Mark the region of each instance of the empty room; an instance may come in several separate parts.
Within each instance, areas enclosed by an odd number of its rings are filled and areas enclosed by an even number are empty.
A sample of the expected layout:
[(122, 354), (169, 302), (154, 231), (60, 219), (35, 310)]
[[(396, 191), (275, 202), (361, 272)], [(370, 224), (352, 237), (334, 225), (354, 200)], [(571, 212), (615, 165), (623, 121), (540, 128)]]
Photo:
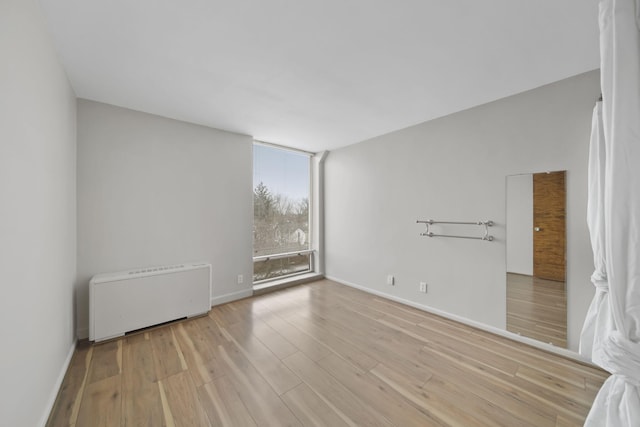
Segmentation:
[(369, 1), (207, 0), (159, 1), (0, 0), (0, 339), (0, 425), (13, 427), (168, 426), (548, 426), (631, 427), (640, 424), (640, 20), (640, 0), (493, 1)]

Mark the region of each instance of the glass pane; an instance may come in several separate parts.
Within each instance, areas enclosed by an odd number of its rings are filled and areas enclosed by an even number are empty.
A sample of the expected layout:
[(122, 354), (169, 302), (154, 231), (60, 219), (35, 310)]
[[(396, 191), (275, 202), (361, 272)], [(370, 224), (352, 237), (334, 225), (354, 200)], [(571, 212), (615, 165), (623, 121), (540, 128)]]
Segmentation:
[(307, 155), (257, 144), (254, 147), (254, 245), (254, 257), (259, 256), (279, 254), (309, 249), (309, 211), (310, 159)]
[(305, 254), (303, 255), (293, 255), (289, 257), (256, 261), (254, 263), (254, 274), (253, 278), (254, 282), (276, 278), (288, 275), (310, 271), (311, 267), (310, 262), (310, 258), (311, 254)]

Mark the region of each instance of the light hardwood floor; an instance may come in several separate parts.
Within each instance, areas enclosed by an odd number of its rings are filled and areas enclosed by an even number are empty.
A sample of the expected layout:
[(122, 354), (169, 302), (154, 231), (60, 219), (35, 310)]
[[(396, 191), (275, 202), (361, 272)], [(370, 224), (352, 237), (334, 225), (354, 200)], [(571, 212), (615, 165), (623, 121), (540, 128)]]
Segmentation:
[(102, 344), (82, 344), (77, 348), (47, 426), (280, 426), (546, 426), (581, 426), (597, 391), (608, 374), (600, 370), (332, 282), (325, 280), (215, 307), (208, 316), (177, 323)]
[(563, 348), (567, 348), (567, 303), (565, 282), (552, 281), (519, 274), (507, 273), (507, 330), (531, 338)]

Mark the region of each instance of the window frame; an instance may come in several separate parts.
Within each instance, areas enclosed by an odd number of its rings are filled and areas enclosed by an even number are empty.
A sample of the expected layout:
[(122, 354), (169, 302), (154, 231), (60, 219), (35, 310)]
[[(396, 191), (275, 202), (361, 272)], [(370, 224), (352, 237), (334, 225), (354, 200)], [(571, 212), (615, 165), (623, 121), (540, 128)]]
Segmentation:
[[(312, 160), (315, 155), (315, 153), (257, 140), (254, 140), (252, 148), (258, 145), (306, 156), (308, 163), (308, 175), (309, 181), (307, 197), (308, 201), (307, 234), (307, 249), (299, 251), (285, 252), (267, 255), (253, 256), (252, 261), (253, 270), (252, 279), (253, 286), (263, 285), (268, 283), (315, 272), (315, 266), (316, 250), (314, 249), (313, 234), (313, 217), (314, 199), (313, 195), (314, 181), (313, 164)], [(305, 270), (263, 279), (255, 280), (255, 266), (256, 262), (273, 260), (292, 257), (301, 255), (308, 255), (309, 261), (309, 268)], [(252, 185), (254, 191), (255, 189), (254, 184), (252, 178)], [(255, 171), (255, 162), (252, 169)], [(253, 220), (255, 225), (255, 214)]]

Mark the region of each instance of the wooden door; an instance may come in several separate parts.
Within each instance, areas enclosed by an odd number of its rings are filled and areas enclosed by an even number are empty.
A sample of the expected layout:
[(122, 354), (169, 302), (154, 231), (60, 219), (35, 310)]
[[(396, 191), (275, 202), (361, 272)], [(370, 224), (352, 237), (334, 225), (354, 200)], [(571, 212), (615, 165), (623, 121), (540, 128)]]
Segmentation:
[(534, 227), (533, 234), (533, 276), (539, 278), (564, 282), (566, 277), (566, 200), (565, 171), (546, 173), (538, 173), (533, 175), (533, 223)]

